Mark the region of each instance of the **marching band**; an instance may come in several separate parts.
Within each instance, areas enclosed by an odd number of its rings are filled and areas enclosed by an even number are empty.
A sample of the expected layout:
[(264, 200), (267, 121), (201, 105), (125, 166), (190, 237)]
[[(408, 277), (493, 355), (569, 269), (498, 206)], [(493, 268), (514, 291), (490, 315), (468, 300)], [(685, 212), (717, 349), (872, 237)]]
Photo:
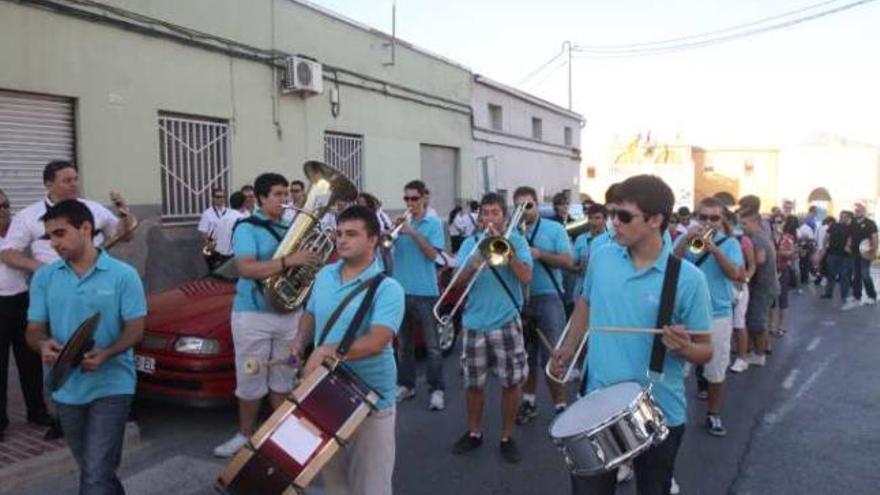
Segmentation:
[[(482, 447), (486, 383), (491, 372), (500, 383), (502, 424), (498, 440), (500, 459), (515, 464), (525, 455), (514, 439), (515, 427), (537, 418), (538, 381), (545, 381), (555, 409), (549, 432), (569, 467), (573, 494), (614, 494), (618, 471), (633, 468), (639, 495), (669, 494), (675, 460), (685, 428), (685, 379), (691, 365), (708, 384), (706, 427), (710, 434), (723, 436), (722, 401), (736, 307), (751, 276), (773, 277), (756, 209), (741, 208), (742, 229), (753, 238), (759, 268), (747, 270), (742, 246), (727, 220), (725, 206), (712, 197), (699, 203), (697, 221), (673, 242), (669, 232), (675, 199), (671, 190), (659, 177), (638, 175), (610, 188), (605, 204), (589, 204), (583, 222), (570, 228), (540, 213), (538, 192), (527, 185), (514, 190), (512, 205), (498, 193), (486, 193), (476, 207), (475, 230), (457, 224), (457, 252), (448, 251), (442, 220), (430, 208), (427, 184), (415, 179), (403, 186), (406, 213), (389, 223), (377, 198), (358, 190), (343, 175), (316, 161), (304, 164), (308, 183), (265, 172), (235, 195), (227, 209), (225, 191), (217, 188), (199, 226), (211, 268), (231, 258), (239, 275), (231, 317), (235, 356), (239, 425), (233, 438), (214, 449), (215, 456), (232, 459), (217, 483), (222, 492), (243, 495), (301, 492), (318, 475), (327, 494), (385, 495), (392, 493), (397, 402), (416, 396), (415, 337), (420, 329), (427, 352), (427, 408), (440, 412), (446, 405), (442, 345), (444, 327), (459, 317), (463, 328), (460, 358), (466, 405), (465, 432), (450, 448), (458, 456)], [(119, 214), (80, 197), (76, 165), (52, 161), (45, 168), (46, 198), (19, 211), (10, 222), (1, 215), (0, 298), (5, 313), (27, 322), (27, 342), (53, 370), (53, 400), (67, 440), (81, 469), (82, 493), (124, 493), (117, 477), (123, 427), (136, 386), (131, 350), (141, 337), (146, 309), (143, 287), (135, 271), (100, 247), (106, 239), (129, 240), (135, 222), (120, 194), (111, 195)], [(42, 398), (40, 365), (16, 347), (28, 400), (28, 418), (39, 425), (52, 422)], [(747, 307), (757, 307), (747, 329), (765, 329), (769, 297), (754, 292)], [(437, 262), (454, 258), (451, 280), (441, 294)], [(258, 425), (260, 407), (267, 399), (276, 413)], [(757, 355), (766, 352), (766, 335), (752, 334)], [(9, 199), (0, 191), (0, 208), (9, 213)], [(579, 375), (577, 388), (565, 384)], [(575, 304), (566, 319), (566, 301)]]

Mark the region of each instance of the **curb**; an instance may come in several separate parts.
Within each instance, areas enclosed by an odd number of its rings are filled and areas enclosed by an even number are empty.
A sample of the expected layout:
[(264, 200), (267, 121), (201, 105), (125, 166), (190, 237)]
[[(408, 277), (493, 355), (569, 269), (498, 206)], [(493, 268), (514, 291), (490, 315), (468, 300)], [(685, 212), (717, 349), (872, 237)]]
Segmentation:
[[(69, 449), (66, 448), (52, 452), (0, 469), (0, 494), (11, 493), (23, 484), (39, 479), (57, 475), (75, 473), (77, 469), (76, 463)], [(141, 440), (140, 430), (136, 422), (127, 422), (124, 435), (122, 462), (130, 455), (140, 450), (144, 445)]]

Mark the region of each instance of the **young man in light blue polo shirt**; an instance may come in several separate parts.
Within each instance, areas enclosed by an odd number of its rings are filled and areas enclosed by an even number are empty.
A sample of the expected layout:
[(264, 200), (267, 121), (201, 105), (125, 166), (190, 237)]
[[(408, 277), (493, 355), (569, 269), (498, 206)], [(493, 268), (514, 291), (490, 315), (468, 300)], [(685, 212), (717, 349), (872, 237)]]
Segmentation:
[[(376, 411), (370, 414), (347, 443), (322, 470), (323, 487), (327, 495), (363, 494), (368, 495), (391, 494), (395, 455), (396, 368), (392, 342), (400, 327), (404, 312), (404, 290), (395, 279), (384, 278), (377, 288), (372, 302), (344, 359), (346, 365), (381, 397)], [(309, 341), (316, 345), (303, 370), (304, 377), (310, 375), (327, 357), (336, 355), (337, 349), (366, 295), (366, 289), (351, 299), (331, 328), (326, 329), (330, 317), (348, 294), (383, 271), (375, 252), (381, 230), (375, 213), (363, 206), (351, 206), (338, 216), (336, 245), (340, 260), (321, 269), (317, 275), (313, 290), (300, 322), (300, 332), (289, 349), (292, 355), (301, 357)], [(321, 337), (326, 330), (326, 337), (322, 342)]]
[(436, 322), (432, 310), (439, 296), (435, 259), (445, 246), (445, 239), (442, 223), (438, 217), (427, 215), (426, 186), (421, 180), (412, 180), (404, 186), (404, 198), (409, 214), (409, 221), (402, 217), (396, 220), (401, 229), (392, 249), (392, 276), (403, 286), (406, 296), (406, 313), (399, 337), (399, 352), (398, 401), (414, 398), (416, 391), (416, 368), (414, 335), (417, 328), (421, 329), (427, 352), (427, 382), (430, 393), (428, 408), (432, 410), (441, 410), (445, 408), (443, 375), (442, 370), (443, 356), (440, 348)]
[[(713, 359), (703, 367), (703, 376), (708, 383), (707, 390), (707, 410), (706, 427), (710, 434), (721, 437), (727, 435), (721, 419), (721, 411), (726, 371), (730, 361), (730, 344), (733, 326), (733, 281), (743, 281), (743, 271), (744, 261), (740, 244), (734, 236), (726, 231), (723, 221), (724, 206), (714, 197), (707, 197), (700, 202), (697, 215), (698, 225), (689, 229), (686, 235), (679, 236), (674, 249), (675, 255), (697, 265), (705, 276), (709, 287), (712, 306), (712, 333)], [(704, 238), (705, 246), (703, 252), (695, 253), (688, 248), (689, 244), (698, 237)], [(716, 233), (710, 238), (706, 237), (710, 228)]]
[(576, 296), (580, 295), (586, 270), (588, 264), (590, 248), (596, 243), (598, 238), (606, 232), (607, 211), (604, 205), (595, 203), (589, 205), (585, 213), (587, 215), (589, 222), (588, 230), (577, 237), (573, 245), (573, 262), (572, 271), (577, 274)]
[[(554, 355), (554, 372), (561, 375), (588, 327), (592, 329), (589, 336), (586, 364), (588, 380), (587, 391), (591, 392), (625, 381), (636, 381), (645, 386), (651, 385), (654, 397), (665, 416), (670, 432), (666, 440), (634, 459), (638, 495), (660, 495), (669, 493), (675, 459), (682, 437), (686, 415), (685, 385), (683, 371), (685, 361), (701, 365), (711, 359), (712, 349), (710, 340), (711, 306), (707, 284), (702, 272), (690, 263), (682, 263), (675, 294), (671, 325), (663, 328), (662, 339), (666, 352), (661, 375), (648, 372), (655, 335), (639, 333), (604, 333), (602, 327), (654, 328), (657, 322), (663, 283), (672, 247), (661, 236), (672, 212), (674, 197), (670, 188), (657, 176), (639, 175), (626, 180), (617, 188), (618, 204), (614, 222), (617, 244), (608, 246), (591, 255), (582, 293), (572, 316), (571, 336)], [(610, 472), (593, 477), (572, 477), (572, 493), (576, 495), (612, 494), (615, 490), (617, 472)], [(706, 333), (694, 335), (687, 331)]]
[[(462, 362), (466, 395), (468, 430), (453, 446), (453, 454), (463, 454), (481, 446), (483, 439), (482, 418), (485, 382), (490, 369), (496, 374), (502, 387), (502, 427), (500, 448), (503, 459), (511, 464), (521, 461), (520, 452), (512, 437), (520, 386), (529, 372), (519, 317), (523, 302), (522, 285), (532, 282), (532, 260), (526, 240), (515, 230), (508, 240), (514, 251), (506, 264), (492, 269), (486, 267), (478, 274), (468, 295), (462, 318), (464, 330)], [(465, 286), (483, 262), (483, 257), (475, 249), (487, 236), (504, 235), (507, 213), (504, 199), (498, 194), (488, 193), (481, 200), (479, 221), (482, 231), (464, 241), (456, 259), (456, 264), (462, 272), (457, 283)]]
[(40, 353), (44, 363), (52, 364), (81, 323), (97, 312), (101, 315), (94, 333), (94, 347), (86, 353), (79, 367), (53, 395), (66, 440), (80, 469), (80, 495), (124, 494), (124, 488), (115, 474), (120, 462), (125, 426), (135, 389), (136, 379), (132, 347), (142, 339), (146, 309), (146, 299), (141, 281), (135, 269), (93, 246), (95, 220), (87, 206), (76, 200), (64, 200), (48, 208), (42, 219), (52, 247), (62, 258), (38, 269), (31, 282), (27, 335), (28, 344)]
[(289, 225), (283, 218), (288, 195), (288, 182), (281, 174), (265, 173), (255, 179), (254, 188), (259, 208), (251, 216), (239, 222), (233, 232), (233, 253), (239, 275), (233, 305), (231, 322), (236, 368), (236, 396), (238, 400), (239, 430), (231, 439), (214, 448), (214, 456), (225, 458), (230, 457), (243, 447), (253, 432), (262, 401), (268, 396), (272, 407), (279, 407), (295, 385), (295, 370), (286, 366), (261, 367), (256, 373), (245, 373), (245, 362), (250, 359), (265, 361), (287, 354), (291, 342), (297, 331), (300, 312), (280, 313), (273, 309), (262, 293), (262, 280), (280, 273), (293, 266), (315, 265), (320, 261), (316, 254), (303, 250), (278, 258), (273, 256)]
[[(523, 318), (527, 329), (524, 335), (529, 362), (529, 371), (527, 379), (523, 386), (523, 399), (517, 412), (516, 424), (524, 424), (537, 417), (536, 397), (538, 378), (546, 364), (551, 352), (542, 343), (540, 337), (536, 332), (541, 332), (550, 345), (554, 344), (566, 323), (562, 269), (568, 269), (572, 262), (570, 239), (561, 223), (539, 217), (537, 193), (533, 187), (521, 186), (514, 191), (514, 201), (517, 206), (530, 202), (534, 206), (523, 214), (523, 219), (526, 227), (524, 236), (529, 246), (534, 265), (528, 300), (523, 309)], [(561, 412), (566, 406), (565, 388), (547, 377), (546, 382), (557, 413)]]

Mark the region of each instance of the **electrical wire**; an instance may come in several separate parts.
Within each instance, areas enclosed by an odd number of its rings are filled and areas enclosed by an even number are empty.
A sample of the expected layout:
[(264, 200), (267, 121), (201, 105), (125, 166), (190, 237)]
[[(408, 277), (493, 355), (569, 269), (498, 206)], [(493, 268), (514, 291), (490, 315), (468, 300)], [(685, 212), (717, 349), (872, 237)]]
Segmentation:
[(565, 50), (561, 50), (550, 59), (543, 63), (535, 69), (530, 72), (517, 83), (518, 86), (525, 84), (528, 80), (535, 76), (544, 69), (555, 61), (561, 56), (565, 53)]

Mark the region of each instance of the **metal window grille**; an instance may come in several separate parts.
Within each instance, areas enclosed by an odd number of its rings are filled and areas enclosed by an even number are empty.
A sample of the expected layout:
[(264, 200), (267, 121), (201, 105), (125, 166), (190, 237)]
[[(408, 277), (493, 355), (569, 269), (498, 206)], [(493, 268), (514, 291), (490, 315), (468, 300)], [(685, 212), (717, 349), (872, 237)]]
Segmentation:
[(355, 184), (359, 190), (363, 190), (363, 136), (326, 132), (324, 139), (324, 160), (326, 164), (341, 172)]
[(227, 122), (193, 117), (184, 117), (160, 114), (159, 119), (159, 133), (162, 200), (162, 215), (164, 221), (174, 223), (191, 223), (197, 221), (203, 211), (211, 205), (211, 191), (215, 188), (221, 188), (228, 192), (230, 163), (229, 127)]

